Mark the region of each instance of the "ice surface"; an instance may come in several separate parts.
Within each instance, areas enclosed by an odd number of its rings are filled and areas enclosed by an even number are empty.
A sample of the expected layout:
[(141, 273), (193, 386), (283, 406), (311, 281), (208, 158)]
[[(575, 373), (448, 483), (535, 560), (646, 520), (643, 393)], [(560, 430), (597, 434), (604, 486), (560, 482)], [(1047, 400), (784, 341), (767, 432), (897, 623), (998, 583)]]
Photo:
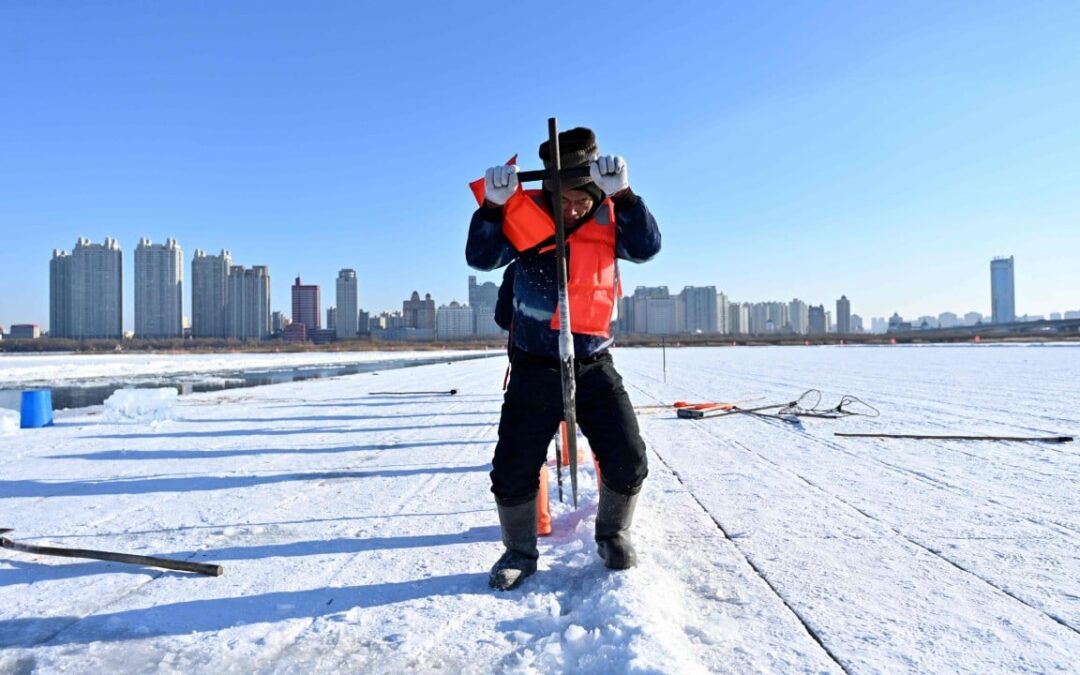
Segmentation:
[(375, 352), (229, 353), (197, 354), (145, 354), (141, 353), (101, 354), (0, 354), (0, 387), (17, 383), (57, 383), (100, 378), (122, 379), (138, 376), (157, 376), (331, 366), (354, 363), (388, 360), (436, 358), (442, 356), (449, 357), (479, 353), (475, 351), (425, 351)]
[[(59, 412), (56, 427), (0, 438), (0, 527), (18, 528), (8, 536), (31, 543), (112, 550), (220, 563), (225, 576), (209, 578), (121, 565), (0, 551), (0, 672), (665, 672), (1075, 672), (1080, 653), (1080, 458), (1075, 445), (836, 438), (833, 432), (1080, 433), (1075, 383), (1080, 380), (1080, 349), (1074, 347), (668, 348), (666, 376), (660, 350), (619, 350), (614, 357), (639, 415), (651, 466), (632, 529), (642, 564), (626, 572), (610, 573), (596, 557), (592, 537), (597, 495), (591, 461), (582, 461), (580, 509), (558, 502), (554, 465), (550, 470), (555, 533), (540, 540), (540, 570), (517, 590), (497, 595), (486, 587), (487, 570), (502, 551), (487, 473), (497, 433), (505, 357), (182, 397), (165, 425), (123, 425), (88, 410)], [(797, 426), (743, 415), (689, 422), (655, 406), (677, 400), (783, 402), (819, 387), (827, 404), (851, 393), (881, 409), (881, 418), (805, 419)], [(372, 396), (371, 390), (450, 390), (459, 395)]]
[(171, 388), (128, 388), (117, 390), (104, 401), (105, 419), (111, 422), (129, 423), (156, 422), (171, 419), (173, 408), (178, 397), (178, 390)]
[(17, 412), (21, 410), (21, 398), (22, 392), (18, 390), (9, 390), (7, 391), (0, 391), (0, 409), (13, 410)]
[(10, 434), (16, 432), (20, 427), (20, 413), (7, 409), (0, 408), (0, 435), (5, 434)]

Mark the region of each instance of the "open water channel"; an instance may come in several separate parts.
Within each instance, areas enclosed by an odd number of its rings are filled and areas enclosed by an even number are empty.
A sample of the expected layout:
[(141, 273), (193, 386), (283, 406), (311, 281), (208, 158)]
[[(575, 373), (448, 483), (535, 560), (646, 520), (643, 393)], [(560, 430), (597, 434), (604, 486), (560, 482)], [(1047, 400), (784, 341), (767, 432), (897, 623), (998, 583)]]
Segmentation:
[(0, 407), (17, 408), (22, 389), (50, 388), (52, 392), (53, 408), (57, 410), (81, 408), (100, 405), (117, 390), (127, 388), (175, 388), (181, 396), (188, 394), (267, 385), (380, 371), (490, 357), (490, 353), (462, 356), (382, 360), (330, 366), (293, 367), (278, 369), (262, 369), (243, 371), (225, 371), (209, 373), (181, 373), (164, 376), (148, 376), (124, 378), (103, 378), (67, 382), (59, 386), (52, 386), (47, 383), (32, 382), (0, 389)]

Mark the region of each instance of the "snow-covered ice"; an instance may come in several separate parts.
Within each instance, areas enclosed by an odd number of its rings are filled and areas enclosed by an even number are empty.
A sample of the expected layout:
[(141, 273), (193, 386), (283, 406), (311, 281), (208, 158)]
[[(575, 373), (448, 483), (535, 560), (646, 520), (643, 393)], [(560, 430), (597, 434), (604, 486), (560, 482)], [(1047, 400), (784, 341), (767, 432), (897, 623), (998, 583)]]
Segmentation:
[[(554, 535), (541, 540), (540, 571), (514, 592), (493, 594), (486, 586), (487, 569), (502, 550), (487, 475), (497, 429), (505, 357), (181, 397), (170, 420), (147, 424), (113, 424), (99, 408), (59, 413), (54, 428), (19, 430), (0, 438), (0, 523), (16, 541), (157, 555), (223, 564), (226, 574), (218, 578), (0, 550), (0, 672), (625, 672), (1077, 672), (1080, 648), (1080, 457), (1076, 445), (837, 438), (834, 431), (955, 434), (1072, 435), (1080, 431), (1076, 382), (1080, 381), (1080, 346), (669, 348), (665, 363), (658, 349), (620, 350), (615, 354), (650, 450), (650, 470), (633, 529), (642, 564), (629, 572), (609, 573), (594, 553), (595, 476), (588, 461), (582, 462), (580, 509), (553, 503)], [(742, 415), (688, 422), (654, 406), (680, 400), (787, 402), (809, 388), (821, 388), (826, 404), (850, 393), (882, 410), (880, 418), (804, 419), (800, 425)], [(368, 391), (458, 389), (457, 395), (373, 396)], [(81, 370), (99, 368), (78, 357)]]
[(104, 418), (110, 422), (129, 423), (152, 422), (160, 422), (171, 419), (174, 405), (179, 397), (175, 388), (126, 388), (115, 391), (104, 402)]
[(14, 433), (20, 428), (20, 413), (9, 409), (4, 409), (0, 408), (0, 435)]
[(54, 384), (102, 378), (121, 379), (136, 377), (167, 376), (244, 371), (254, 371), (278, 369), (327, 367), (376, 361), (474, 355), (477, 351), (439, 351), (345, 352), (241, 353), (211, 353), (148, 354), (135, 352), (114, 354), (26, 354), (18, 353), (0, 354), (0, 386), (42, 382)]

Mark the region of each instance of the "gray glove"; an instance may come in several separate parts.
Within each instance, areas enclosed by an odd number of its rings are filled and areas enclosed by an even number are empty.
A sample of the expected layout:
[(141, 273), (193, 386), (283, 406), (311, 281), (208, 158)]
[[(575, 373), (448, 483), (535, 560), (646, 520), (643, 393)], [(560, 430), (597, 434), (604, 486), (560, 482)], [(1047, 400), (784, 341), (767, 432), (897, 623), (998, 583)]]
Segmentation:
[(515, 165), (501, 165), (485, 170), (485, 191), (484, 196), (485, 200), (501, 207), (517, 190), (519, 185), (517, 174), (520, 169)]

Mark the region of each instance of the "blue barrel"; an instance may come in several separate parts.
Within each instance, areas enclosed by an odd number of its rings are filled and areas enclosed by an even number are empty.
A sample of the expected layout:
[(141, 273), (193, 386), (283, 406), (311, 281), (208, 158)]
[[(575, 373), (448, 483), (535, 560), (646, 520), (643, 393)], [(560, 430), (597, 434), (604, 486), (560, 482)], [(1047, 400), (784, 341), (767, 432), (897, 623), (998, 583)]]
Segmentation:
[(38, 428), (53, 425), (53, 415), (51, 390), (50, 389), (22, 391), (21, 406), (21, 428)]

